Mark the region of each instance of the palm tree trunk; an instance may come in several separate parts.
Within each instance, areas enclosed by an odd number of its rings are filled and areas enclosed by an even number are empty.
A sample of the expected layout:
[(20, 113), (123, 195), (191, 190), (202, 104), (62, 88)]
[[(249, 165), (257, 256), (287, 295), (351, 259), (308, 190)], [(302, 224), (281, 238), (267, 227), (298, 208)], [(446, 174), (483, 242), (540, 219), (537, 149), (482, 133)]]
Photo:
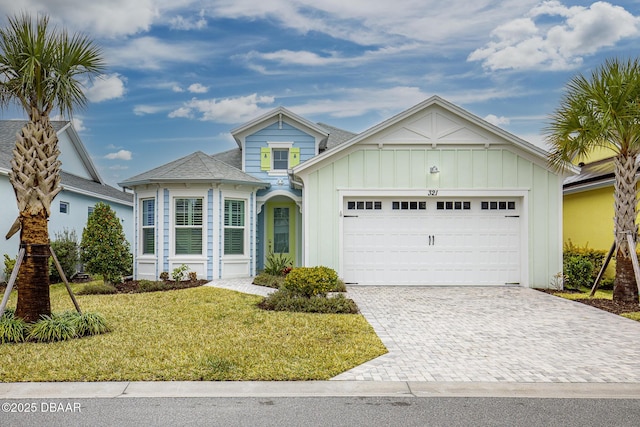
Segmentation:
[(18, 298), (16, 315), (26, 321), (31, 322), (39, 320), (42, 316), (51, 314), (49, 287), (49, 249), (48, 218), (50, 214), (50, 207), (54, 198), (61, 189), (59, 172), (60, 162), (58, 158), (57, 136), (46, 114), (40, 114), (35, 108), (30, 116), (31, 120), (23, 127), (21, 133), (17, 137), (16, 145), (13, 151), (12, 168), (9, 178), (15, 192), (18, 206), (21, 229), (21, 246), (25, 248), (25, 258), (20, 268), (18, 278)]
[(16, 315), (27, 322), (34, 322), (38, 320), (44, 315), (51, 315), (49, 287), (50, 283), (49, 278), (48, 221), (43, 212), (37, 215), (21, 214), (21, 244), (26, 248), (25, 257), (19, 271), (18, 282), (18, 297)]
[(638, 232), (635, 222), (637, 216), (636, 173), (636, 153), (626, 153), (618, 154), (614, 159), (615, 169), (615, 189), (614, 193), (615, 205), (615, 238), (617, 246), (616, 263), (616, 275), (614, 285), (613, 299), (616, 301), (638, 303), (638, 291), (629, 249), (627, 242), (627, 234), (631, 233), (635, 242), (637, 240)]

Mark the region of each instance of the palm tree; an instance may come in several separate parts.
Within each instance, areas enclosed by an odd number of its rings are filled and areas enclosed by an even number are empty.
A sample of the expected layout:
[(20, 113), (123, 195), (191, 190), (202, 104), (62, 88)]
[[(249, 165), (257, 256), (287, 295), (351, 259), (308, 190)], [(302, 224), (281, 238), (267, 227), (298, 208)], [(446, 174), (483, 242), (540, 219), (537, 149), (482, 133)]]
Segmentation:
[(637, 242), (637, 169), (636, 160), (640, 152), (640, 63), (638, 59), (625, 61), (609, 60), (592, 72), (590, 78), (578, 75), (569, 82), (559, 107), (551, 116), (550, 124), (546, 130), (548, 142), (553, 146), (548, 158), (551, 164), (560, 167), (599, 148), (612, 149), (615, 171), (614, 198), (614, 231), (616, 246), (616, 272), (613, 297), (616, 301), (638, 303), (638, 290), (627, 240), (629, 232)]
[(92, 77), (103, 71), (104, 67), (101, 51), (90, 39), (80, 34), (68, 35), (67, 31), (49, 27), (48, 16), (39, 16), (35, 22), (29, 14), (23, 14), (8, 18), (8, 26), (0, 30), (0, 104), (3, 108), (14, 103), (22, 107), (30, 118), (17, 136), (9, 178), (15, 192), (19, 212), (19, 216), (6, 238), (20, 230), (20, 245), (25, 248), (25, 258), (18, 275), (18, 298), (16, 315), (28, 322), (38, 321), (41, 316), (50, 314), (48, 251), (49, 240), (48, 223), (51, 203), (60, 190), (60, 165), (57, 135), (50, 122), (50, 115), (55, 108), (64, 116), (71, 117), (74, 107), (87, 105), (80, 76)]

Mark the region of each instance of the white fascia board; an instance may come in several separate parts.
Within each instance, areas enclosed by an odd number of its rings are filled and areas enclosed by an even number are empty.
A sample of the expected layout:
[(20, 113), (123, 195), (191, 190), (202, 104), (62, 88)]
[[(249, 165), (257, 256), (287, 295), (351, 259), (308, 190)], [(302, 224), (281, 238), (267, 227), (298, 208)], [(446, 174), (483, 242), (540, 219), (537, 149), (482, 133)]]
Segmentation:
[(80, 138), (71, 121), (70, 121), (58, 131), (58, 135), (64, 132), (67, 132), (74, 147), (77, 151), (91, 177), (97, 182), (101, 184), (105, 184), (97, 170), (90, 156)]

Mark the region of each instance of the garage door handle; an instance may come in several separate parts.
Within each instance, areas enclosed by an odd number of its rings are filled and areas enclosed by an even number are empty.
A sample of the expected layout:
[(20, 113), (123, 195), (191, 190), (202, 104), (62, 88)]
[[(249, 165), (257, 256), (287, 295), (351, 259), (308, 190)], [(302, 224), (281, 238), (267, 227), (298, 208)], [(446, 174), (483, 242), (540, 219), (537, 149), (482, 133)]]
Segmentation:
[(431, 246), (434, 246), (435, 244), (435, 235), (431, 235), (427, 236), (429, 237), (429, 244), (427, 245)]
[(518, 218), (521, 216), (517, 215), (507, 215), (504, 217), (509, 218)]
[(343, 218), (358, 218), (358, 215), (343, 215)]

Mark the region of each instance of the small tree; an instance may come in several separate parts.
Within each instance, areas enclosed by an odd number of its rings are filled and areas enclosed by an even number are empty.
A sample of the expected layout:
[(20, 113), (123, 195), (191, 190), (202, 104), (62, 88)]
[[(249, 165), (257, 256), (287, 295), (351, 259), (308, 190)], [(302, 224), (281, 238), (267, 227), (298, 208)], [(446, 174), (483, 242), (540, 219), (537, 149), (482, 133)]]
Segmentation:
[[(69, 230), (65, 228), (62, 232), (55, 232), (55, 240), (51, 241), (50, 245), (52, 250), (54, 251), (67, 279), (70, 279), (75, 274), (79, 260), (78, 240), (75, 230)], [(57, 283), (63, 280), (62, 279), (53, 261), (51, 259), (50, 266), (50, 279), (52, 283)]]
[(83, 230), (81, 245), (81, 260), (84, 264), (88, 272), (102, 275), (105, 283), (115, 283), (121, 281), (123, 274), (130, 273), (132, 266), (132, 256), (120, 221), (109, 205), (99, 202), (95, 207), (87, 222), (87, 226)]

